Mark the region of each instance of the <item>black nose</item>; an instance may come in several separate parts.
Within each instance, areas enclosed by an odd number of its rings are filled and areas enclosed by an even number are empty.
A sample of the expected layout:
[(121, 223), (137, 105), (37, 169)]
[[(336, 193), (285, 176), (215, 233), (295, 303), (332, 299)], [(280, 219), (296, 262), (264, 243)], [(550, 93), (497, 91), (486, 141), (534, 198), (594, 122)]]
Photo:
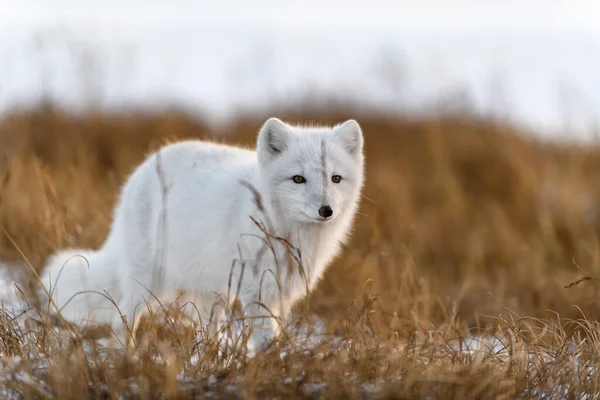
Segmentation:
[(320, 216), (324, 218), (328, 218), (332, 216), (333, 215), (333, 211), (330, 206), (327, 205), (325, 206), (320, 207), (318, 211)]

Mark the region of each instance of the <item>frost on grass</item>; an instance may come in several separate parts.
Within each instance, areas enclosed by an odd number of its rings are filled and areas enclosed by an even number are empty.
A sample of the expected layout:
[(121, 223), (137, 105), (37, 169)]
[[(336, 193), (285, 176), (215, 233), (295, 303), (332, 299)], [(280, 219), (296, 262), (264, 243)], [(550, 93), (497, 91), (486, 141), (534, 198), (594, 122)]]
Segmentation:
[(242, 340), (223, 331), (219, 338), (189, 334), (177, 325), (161, 326), (157, 323), (145, 325), (134, 348), (108, 348), (98, 345), (98, 340), (85, 338), (80, 332), (65, 334), (24, 314), (14, 317), (4, 310), (0, 316), (3, 331), (0, 347), (0, 390), (3, 398), (52, 397), (76, 393), (117, 397), (143, 397), (160, 392), (165, 396), (213, 398), (258, 396), (264, 398), (295, 396), (310, 398), (352, 396), (356, 398), (387, 398), (392, 397), (433, 398), (450, 395), (456, 398), (520, 397), (529, 398), (592, 398), (600, 389), (600, 380), (597, 369), (600, 359), (595, 345), (600, 329), (596, 322), (580, 321), (580, 334), (568, 336), (559, 325), (548, 323), (541, 327), (523, 328), (506, 319), (502, 328), (493, 333), (469, 335), (457, 326), (444, 326), (434, 330), (413, 330), (410, 334), (377, 330), (367, 336), (358, 321), (349, 321), (349, 330), (343, 334), (328, 332), (326, 324), (315, 317), (308, 318), (281, 337), (267, 350), (250, 358), (235, 345), (244, 339), (243, 330), (237, 331)]
[(5, 398), (50, 398), (76, 394), (128, 398), (160, 393), (166, 397), (241, 398), (255, 396), (266, 398), (297, 396), (309, 398), (337, 397), (376, 398), (402, 397), (407, 398), (481, 398), (498, 397), (551, 399), (569, 397), (587, 399), (600, 391), (600, 356), (596, 345), (600, 336), (600, 324), (590, 320), (571, 321), (570, 335), (557, 321), (538, 321), (529, 324), (511, 315), (502, 317), (496, 330), (475, 335), (455, 321), (427, 330), (408, 326), (395, 330), (368, 323), (369, 308), (359, 315), (349, 314), (343, 325), (345, 329), (332, 332), (326, 321), (315, 315), (298, 314), (280, 337), (264, 352), (248, 351), (248, 322), (230, 315), (222, 321), (222, 329), (217, 337), (210, 337), (202, 326), (180, 319), (181, 315), (165, 307), (162, 313), (148, 309), (147, 319), (138, 327), (132, 347), (125, 348), (109, 337), (93, 335), (84, 330), (60, 328), (51, 324), (19, 297), (11, 278), (4, 275), (3, 295), (8, 299), (11, 290), (16, 294), (14, 303), (5, 302), (0, 310), (0, 397)]

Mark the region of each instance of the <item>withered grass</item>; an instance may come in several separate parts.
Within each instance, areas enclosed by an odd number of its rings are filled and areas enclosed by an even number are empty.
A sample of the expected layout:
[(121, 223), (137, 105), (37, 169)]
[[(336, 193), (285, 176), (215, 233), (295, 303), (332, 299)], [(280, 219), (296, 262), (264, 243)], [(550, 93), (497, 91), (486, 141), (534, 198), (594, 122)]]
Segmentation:
[[(324, 321), (326, 333), (319, 344), (307, 345), (291, 334), (268, 351), (248, 360), (234, 348), (224, 354), (210, 336), (198, 342), (186, 323), (163, 323), (155, 314), (146, 321), (134, 352), (104, 351), (90, 333), (61, 339), (44, 323), (0, 313), (0, 350), (3, 376), (0, 388), (26, 398), (193, 398), (197, 396), (226, 398), (509, 398), (547, 395), (577, 398), (598, 393), (600, 384), (596, 368), (600, 362), (598, 307), (600, 263), (600, 146), (545, 142), (503, 124), (457, 116), (414, 120), (366, 113), (355, 115), (334, 108), (321, 112), (282, 111), (277, 116), (289, 121), (334, 123), (350, 117), (358, 119), (365, 133), (367, 175), (365, 189), (353, 237), (307, 302), (298, 306)], [(253, 146), (257, 131), (267, 115), (246, 115), (221, 135), (200, 120), (176, 111), (120, 114), (90, 113), (76, 117), (50, 105), (31, 110), (10, 112), (0, 120), (0, 261), (11, 263), (27, 259), (37, 269), (53, 251), (66, 247), (99, 247), (107, 234), (119, 186), (150, 151), (171, 140), (200, 138)], [(464, 339), (474, 337), (482, 343), (478, 352), (466, 351)], [(492, 334), (501, 341), (488, 350)], [(583, 277), (591, 278), (570, 287), (565, 287)]]

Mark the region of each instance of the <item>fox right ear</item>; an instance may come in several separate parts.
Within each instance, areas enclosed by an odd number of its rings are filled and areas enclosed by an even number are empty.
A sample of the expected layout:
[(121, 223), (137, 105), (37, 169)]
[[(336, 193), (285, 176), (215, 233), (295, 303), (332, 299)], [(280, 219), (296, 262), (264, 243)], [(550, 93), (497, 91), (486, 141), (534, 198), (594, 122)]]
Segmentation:
[(260, 130), (257, 141), (257, 149), (259, 154), (259, 158), (266, 161), (276, 157), (282, 153), (287, 147), (291, 134), (286, 124), (277, 118), (269, 118), (264, 124)]
[(351, 119), (333, 128), (335, 140), (339, 142), (348, 153), (354, 156), (359, 156), (363, 150), (363, 135), (361, 127), (356, 120)]

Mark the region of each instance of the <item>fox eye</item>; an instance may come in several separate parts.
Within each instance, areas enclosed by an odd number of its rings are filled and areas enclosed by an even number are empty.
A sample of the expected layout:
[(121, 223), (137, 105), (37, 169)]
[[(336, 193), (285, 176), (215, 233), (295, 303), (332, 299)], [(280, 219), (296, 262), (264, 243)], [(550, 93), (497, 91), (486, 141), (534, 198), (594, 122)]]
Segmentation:
[(332, 178), (331, 177), (333, 183), (340, 183), (340, 182), (342, 178), (340, 175), (333, 175)]
[(305, 183), (306, 181), (306, 180), (303, 176), (297, 175), (292, 178), (294, 182), (294, 183), (298, 184)]

